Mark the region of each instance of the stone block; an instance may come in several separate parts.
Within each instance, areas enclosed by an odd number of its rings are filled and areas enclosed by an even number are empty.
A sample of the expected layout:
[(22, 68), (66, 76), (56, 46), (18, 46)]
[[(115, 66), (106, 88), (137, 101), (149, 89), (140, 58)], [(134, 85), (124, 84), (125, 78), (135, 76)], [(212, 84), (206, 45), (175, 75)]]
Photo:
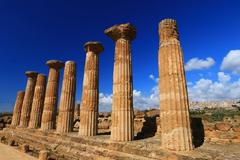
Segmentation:
[(221, 123), (223, 122), (219, 123), (216, 123), (215, 126), (217, 130), (224, 131), (229, 131), (231, 128), (232, 127), (231, 124), (227, 123)]

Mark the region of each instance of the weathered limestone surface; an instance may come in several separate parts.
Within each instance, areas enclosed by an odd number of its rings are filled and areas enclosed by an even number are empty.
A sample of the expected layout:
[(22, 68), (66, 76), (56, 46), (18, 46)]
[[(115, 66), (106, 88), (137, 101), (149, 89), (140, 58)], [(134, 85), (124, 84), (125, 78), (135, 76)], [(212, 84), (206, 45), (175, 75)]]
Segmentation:
[(85, 45), (86, 57), (84, 75), (83, 86), (82, 97), (80, 114), (80, 118), (79, 135), (82, 136), (95, 136), (97, 133), (98, 112), (99, 92), (99, 54), (104, 50), (102, 45), (98, 42), (87, 42)]
[[(172, 152), (165, 149), (160, 148), (161, 138), (157, 136), (135, 141), (129, 142), (120, 142), (109, 141), (109, 135), (103, 135), (87, 137), (79, 137), (76, 132), (72, 132), (68, 134), (64, 135), (60, 135), (53, 132), (45, 133), (38, 130), (33, 130), (22, 128), (13, 129), (11, 128), (7, 128), (0, 133), (1, 142), (7, 144), (9, 139), (14, 139), (16, 143), (20, 146), (23, 144), (28, 144), (30, 149), (28, 153), (32, 155), (35, 155), (39, 153), (39, 151), (45, 150), (49, 151), (48, 159), (71, 160), (77, 160), (112, 159), (150, 160), (154, 160), (158, 159), (165, 160), (175, 159), (182, 160), (210, 160), (214, 159), (223, 160), (239, 160), (240, 155), (239, 148), (240, 144), (238, 143), (225, 145), (221, 145), (213, 143), (206, 143), (193, 151), (189, 152)], [(4, 148), (2, 145), (1, 148), (0, 153)], [(0, 154), (0, 158), (2, 155)]]
[(46, 76), (43, 74), (38, 74), (37, 79), (36, 85), (35, 88), (33, 100), (31, 114), (28, 128), (40, 128), (42, 115), (44, 102), (46, 86)]
[(115, 41), (115, 51), (113, 83), (113, 94), (112, 115), (111, 138), (111, 140), (120, 141), (129, 141), (133, 140), (134, 134), (134, 128), (133, 119), (134, 113), (133, 109), (132, 76), (132, 72), (131, 49), (131, 41), (135, 38), (136, 34), (136, 30), (134, 26), (128, 23), (126, 24), (116, 25), (110, 28), (105, 30), (105, 34), (107, 35)]
[(181, 151), (185, 151), (193, 149), (191, 132), (189, 114), (189, 105), (185, 75), (184, 68), (182, 51), (180, 45), (178, 34), (176, 21), (171, 19), (166, 19), (161, 21), (159, 25), (160, 42), (159, 53), (159, 71), (160, 81), (159, 85), (160, 93), (160, 116), (162, 143), (162, 147), (172, 150)]
[(33, 99), (34, 94), (34, 90), (36, 83), (36, 79), (38, 74), (37, 72), (29, 71), (25, 73), (28, 78), (27, 82), (26, 91), (25, 89), (25, 94), (22, 106), (21, 116), (20, 121), (20, 127), (28, 127), (28, 122), (29, 124), (31, 110)]
[(65, 64), (61, 61), (55, 60), (50, 60), (46, 63), (49, 67), (49, 73), (45, 96), (43, 113), (42, 117), (41, 128), (42, 131), (48, 131), (56, 128), (56, 116), (58, 99), (58, 95), (59, 79), (60, 70), (64, 65)]
[(57, 132), (59, 133), (64, 133), (71, 132), (73, 128), (74, 110), (75, 103), (76, 83), (76, 66), (75, 62), (71, 61), (67, 61), (65, 64), (64, 75), (62, 86), (61, 96), (60, 101), (59, 116), (58, 114)]
[(50, 152), (46, 150), (42, 150), (39, 152), (39, 156), (38, 160), (48, 160), (49, 153)]
[(80, 104), (79, 103), (75, 103), (74, 114), (74, 121), (80, 118)]
[(13, 115), (12, 119), (11, 126), (15, 126), (14, 127), (19, 125), (20, 121), (22, 106), (24, 97), (25, 91), (19, 91), (17, 94), (17, 95), (14, 108)]

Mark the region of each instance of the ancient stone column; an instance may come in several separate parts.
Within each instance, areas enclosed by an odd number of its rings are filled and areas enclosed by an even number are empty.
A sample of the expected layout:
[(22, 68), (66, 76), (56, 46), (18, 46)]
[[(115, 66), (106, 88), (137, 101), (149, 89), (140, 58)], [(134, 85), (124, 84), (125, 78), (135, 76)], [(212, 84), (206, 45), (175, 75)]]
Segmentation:
[(58, 96), (59, 78), (60, 70), (64, 65), (65, 64), (61, 61), (55, 60), (48, 60), (46, 64), (48, 65), (50, 69), (49, 70), (48, 80), (46, 90), (44, 103), (44, 107), (42, 116), (41, 129), (43, 131), (48, 131), (56, 128), (56, 118), (57, 110)]
[(37, 74), (38, 74), (37, 72), (29, 71), (25, 73), (28, 78), (27, 82), (26, 91), (25, 89), (25, 94), (22, 106), (21, 116), (20, 121), (20, 125), (18, 126), (23, 127), (28, 127), (28, 122), (29, 124), (31, 110), (34, 93), (34, 90), (36, 82)]
[(135, 27), (128, 23), (126, 24), (116, 25), (110, 28), (105, 30), (105, 34), (107, 35), (115, 41), (115, 51), (113, 83), (113, 92), (112, 113), (111, 140), (120, 141), (129, 141), (133, 140), (134, 136), (134, 124), (133, 117), (134, 119), (133, 104), (133, 98), (132, 72), (131, 49), (131, 41), (136, 37), (136, 31)]
[(162, 147), (172, 150), (179, 151), (187, 151), (193, 149), (192, 140), (191, 130), (190, 126), (189, 105), (187, 90), (185, 75), (182, 51), (180, 45), (179, 38), (176, 21), (171, 19), (166, 19), (161, 21), (159, 25), (160, 42), (159, 53), (159, 75), (160, 79), (159, 83), (160, 95), (160, 115)]
[(67, 61), (65, 64), (63, 81), (62, 84), (62, 88), (60, 100), (59, 115), (58, 114), (57, 132), (60, 133), (64, 133), (71, 132), (73, 128), (74, 109), (75, 105), (75, 101), (76, 85), (76, 66), (75, 62), (71, 61)]
[(17, 95), (14, 108), (13, 115), (12, 119), (11, 126), (15, 127), (19, 125), (20, 121), (22, 106), (25, 92), (23, 91), (19, 91), (17, 94)]
[(28, 128), (34, 128), (32, 129), (40, 128), (42, 115), (44, 102), (45, 95), (46, 83), (46, 76), (43, 74), (39, 74), (38, 73), (37, 80), (35, 88), (33, 100), (31, 114)]
[(93, 136), (97, 135), (98, 112), (99, 92), (99, 55), (104, 49), (101, 43), (97, 42), (88, 42), (83, 46), (85, 47), (86, 55), (83, 84), (82, 97), (82, 98), (80, 110), (80, 116), (79, 135), (82, 136)]

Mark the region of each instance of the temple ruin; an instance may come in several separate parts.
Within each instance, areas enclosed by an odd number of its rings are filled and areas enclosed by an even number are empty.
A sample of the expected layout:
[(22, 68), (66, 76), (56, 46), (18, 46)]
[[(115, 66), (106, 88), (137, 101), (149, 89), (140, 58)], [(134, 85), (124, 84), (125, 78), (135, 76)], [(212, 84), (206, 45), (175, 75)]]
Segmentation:
[[(189, 105), (183, 58), (183, 53), (180, 44), (179, 35), (176, 21), (172, 19), (164, 19), (159, 24), (159, 33), (160, 41), (158, 55), (160, 106), (160, 115), (158, 110), (146, 112), (134, 111), (133, 104), (133, 83), (131, 43), (136, 37), (136, 28), (129, 23), (114, 25), (103, 32), (114, 41), (115, 46), (113, 72), (113, 92), (112, 113), (99, 115), (99, 55), (105, 49), (100, 42), (94, 41), (85, 42), (84, 48), (86, 53), (83, 82), (81, 105), (77, 104), (75, 100), (76, 93), (77, 71), (77, 63), (73, 61), (64, 62), (57, 60), (50, 60), (46, 62), (49, 69), (48, 79), (46, 83), (47, 76), (31, 71), (25, 72), (28, 78), (25, 91), (19, 91), (16, 98), (11, 125), (0, 132), (0, 141), (11, 146), (18, 146), (21, 151), (28, 153), (43, 160), (116, 159), (151, 160), (151, 159), (176, 160), (181, 159), (192, 160), (201, 159), (205, 160), (215, 158), (215, 150), (210, 149), (217, 147), (208, 142), (218, 142), (219, 139), (234, 146), (239, 147), (240, 139), (240, 129), (234, 125), (230, 126), (220, 124), (216, 125), (203, 121), (206, 125), (206, 131), (204, 132), (202, 120), (197, 118), (191, 119), (189, 113)], [(58, 106), (58, 93), (60, 74), (61, 68), (64, 68), (64, 72), (60, 98), (59, 108)], [(107, 130), (106, 132), (98, 132), (100, 129)], [(218, 135), (218, 140), (213, 138), (215, 134)], [(231, 130), (231, 135), (224, 132)], [(235, 120), (234, 123), (239, 124), (240, 121)], [(196, 123), (203, 128), (194, 126)], [(233, 137), (227, 140), (224, 137)], [(195, 137), (201, 137), (200, 141)], [(199, 145), (204, 145), (198, 149)], [(226, 156), (223, 154), (220, 158)]]

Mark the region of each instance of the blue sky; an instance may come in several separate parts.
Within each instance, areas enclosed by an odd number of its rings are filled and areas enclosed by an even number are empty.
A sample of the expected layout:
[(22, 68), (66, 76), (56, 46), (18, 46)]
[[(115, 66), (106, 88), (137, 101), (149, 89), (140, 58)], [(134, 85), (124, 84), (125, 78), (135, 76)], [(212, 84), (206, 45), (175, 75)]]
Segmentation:
[(33, 70), (43, 73), (48, 74), (48, 68), (44, 63), (50, 59), (57, 59), (65, 61), (70, 60), (77, 62), (77, 93), (76, 98), (79, 102), (81, 97), (85, 55), (83, 48), (84, 43), (91, 40), (96, 40), (102, 42), (106, 50), (100, 55), (100, 110), (109, 109), (111, 105), (112, 80), (114, 49), (114, 44), (111, 39), (104, 34), (104, 29), (116, 24), (130, 22), (136, 26), (137, 30), (137, 37), (132, 43), (133, 76), (134, 88), (134, 106), (138, 108), (157, 107), (158, 103), (158, 96), (156, 79), (158, 78), (158, 47), (159, 43), (158, 28), (158, 23), (165, 18), (172, 18), (177, 20), (180, 36), (181, 45), (183, 50), (185, 64), (188, 65), (186, 73), (188, 82), (189, 96), (191, 100), (210, 100), (233, 99), (240, 99), (240, 55), (240, 2), (236, 0), (184, 0), (180, 1), (160, 0), (147, 0), (139, 1), (135, 0), (109, 1), (80, 1), (74, 0), (62, 1), (64, 0), (50, 1), (44, 0), (38, 1), (22, 0), (24, 1), (10, 0), (1, 0), (0, 3), (0, 71), (1, 75), (0, 80), (0, 110), (11, 110), (14, 103), (17, 91), (25, 89), (26, 79), (24, 72), (28, 70)]

